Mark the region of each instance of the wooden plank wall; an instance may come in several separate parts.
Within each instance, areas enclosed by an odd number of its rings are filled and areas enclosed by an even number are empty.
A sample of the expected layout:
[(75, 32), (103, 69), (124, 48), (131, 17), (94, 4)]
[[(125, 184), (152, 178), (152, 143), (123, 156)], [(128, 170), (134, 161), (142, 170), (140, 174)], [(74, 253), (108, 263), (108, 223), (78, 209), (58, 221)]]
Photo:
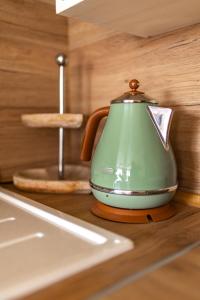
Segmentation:
[[(45, 129), (40, 130), (24, 128), (20, 120), (21, 113), (48, 112), (57, 111), (57, 71), (54, 56), (60, 51), (68, 52), (68, 38), (70, 47), (69, 88), (69, 101), (66, 108), (72, 112), (83, 112), (88, 116), (94, 109), (108, 104), (110, 100), (127, 90), (127, 81), (132, 78), (138, 78), (141, 82), (141, 89), (158, 99), (162, 105), (169, 105), (176, 110), (172, 128), (171, 136), (178, 164), (180, 187), (184, 190), (200, 193), (200, 99), (200, 63), (199, 59), (200, 39), (200, 25), (193, 26), (170, 33), (152, 38), (144, 39), (125, 34), (119, 33), (82, 22), (55, 15), (55, 8), (49, 4), (31, 0), (20, 1), (8, 0), (0, 3), (0, 135), (1, 139), (0, 156), (0, 181), (10, 180), (14, 171), (27, 167), (53, 164), (57, 162), (57, 131)], [(66, 160), (78, 162), (82, 135), (81, 131), (73, 131), (67, 134), (67, 145), (70, 141), (70, 148), (66, 146)], [(68, 20), (69, 26), (67, 35)]]
[[(75, 20), (69, 19), (69, 43), (70, 67), (69, 71), (70, 77), (69, 86), (70, 112), (77, 112), (82, 111), (87, 115), (97, 108), (108, 105), (110, 100), (118, 96), (128, 89), (127, 82), (129, 79), (136, 78), (141, 81), (141, 89), (159, 101), (161, 105), (170, 106), (174, 108), (175, 112), (171, 134), (171, 137), (178, 165), (178, 175), (179, 185), (182, 190), (198, 193), (200, 192), (200, 58), (200, 25), (191, 26), (186, 28), (162, 35), (147, 39), (134, 37), (128, 34), (116, 33), (99, 27)], [(71, 136), (71, 159), (78, 159), (80, 150), (80, 142), (81, 138), (80, 133), (74, 133)]]
[(34, 166), (41, 166), (57, 163), (57, 130), (40, 129), (32, 129), (26, 128), (21, 124), (20, 117), (21, 113), (52, 112), (56, 112), (58, 100), (57, 79), (57, 67), (55, 63), (55, 55), (61, 51), (67, 53), (68, 49), (67, 30), (67, 19), (60, 16), (56, 16), (54, 7), (49, 4), (38, 1), (30, 0), (8, 0), (0, 2), (0, 138), (1, 142), (0, 153), (0, 181), (11, 180), (13, 172), (19, 169)]

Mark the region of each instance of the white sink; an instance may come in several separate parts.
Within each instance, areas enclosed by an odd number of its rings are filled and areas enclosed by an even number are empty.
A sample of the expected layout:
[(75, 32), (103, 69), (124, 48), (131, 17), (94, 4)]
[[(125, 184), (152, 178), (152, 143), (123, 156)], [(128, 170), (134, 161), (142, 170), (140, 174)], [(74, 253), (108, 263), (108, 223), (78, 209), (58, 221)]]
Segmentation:
[(68, 277), (74, 274), (133, 248), (133, 242), (128, 239), (58, 211), (19, 195), (0, 188), (0, 288), (0, 294), (1, 300), (6, 299), (14, 299), (20, 296), (26, 295), (32, 292), (55, 282), (65, 277)]

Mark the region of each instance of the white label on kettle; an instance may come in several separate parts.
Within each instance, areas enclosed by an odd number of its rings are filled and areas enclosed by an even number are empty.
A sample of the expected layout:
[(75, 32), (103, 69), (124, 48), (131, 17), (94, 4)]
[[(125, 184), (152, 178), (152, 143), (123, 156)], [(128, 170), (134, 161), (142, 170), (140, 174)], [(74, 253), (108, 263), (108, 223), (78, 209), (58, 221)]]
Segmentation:
[(168, 146), (169, 132), (172, 114), (172, 109), (168, 108), (153, 106), (148, 106), (148, 111), (152, 120), (154, 125), (155, 125), (157, 131), (166, 150), (167, 148), (168, 150)]

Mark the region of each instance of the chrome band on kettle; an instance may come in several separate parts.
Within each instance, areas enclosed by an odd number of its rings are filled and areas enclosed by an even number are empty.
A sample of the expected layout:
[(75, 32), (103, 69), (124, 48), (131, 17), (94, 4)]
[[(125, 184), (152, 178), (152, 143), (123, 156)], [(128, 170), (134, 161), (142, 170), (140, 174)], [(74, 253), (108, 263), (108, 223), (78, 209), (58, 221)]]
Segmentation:
[(100, 186), (95, 184), (90, 181), (90, 186), (94, 189), (101, 192), (112, 194), (123, 195), (132, 196), (136, 195), (135, 196), (156, 195), (157, 195), (165, 193), (169, 193), (177, 190), (178, 184), (177, 184), (173, 186), (160, 189), (154, 190), (143, 190), (133, 191), (114, 189), (108, 188)]

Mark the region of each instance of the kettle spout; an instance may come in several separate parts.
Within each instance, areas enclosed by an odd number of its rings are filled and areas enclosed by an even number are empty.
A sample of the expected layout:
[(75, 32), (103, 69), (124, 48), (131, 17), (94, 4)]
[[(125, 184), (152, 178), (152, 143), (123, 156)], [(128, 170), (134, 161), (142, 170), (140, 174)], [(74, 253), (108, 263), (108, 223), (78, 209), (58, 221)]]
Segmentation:
[(148, 111), (152, 121), (156, 129), (160, 139), (165, 149), (168, 150), (169, 148), (169, 134), (172, 117), (173, 113), (172, 109), (168, 108), (153, 106), (148, 106)]

